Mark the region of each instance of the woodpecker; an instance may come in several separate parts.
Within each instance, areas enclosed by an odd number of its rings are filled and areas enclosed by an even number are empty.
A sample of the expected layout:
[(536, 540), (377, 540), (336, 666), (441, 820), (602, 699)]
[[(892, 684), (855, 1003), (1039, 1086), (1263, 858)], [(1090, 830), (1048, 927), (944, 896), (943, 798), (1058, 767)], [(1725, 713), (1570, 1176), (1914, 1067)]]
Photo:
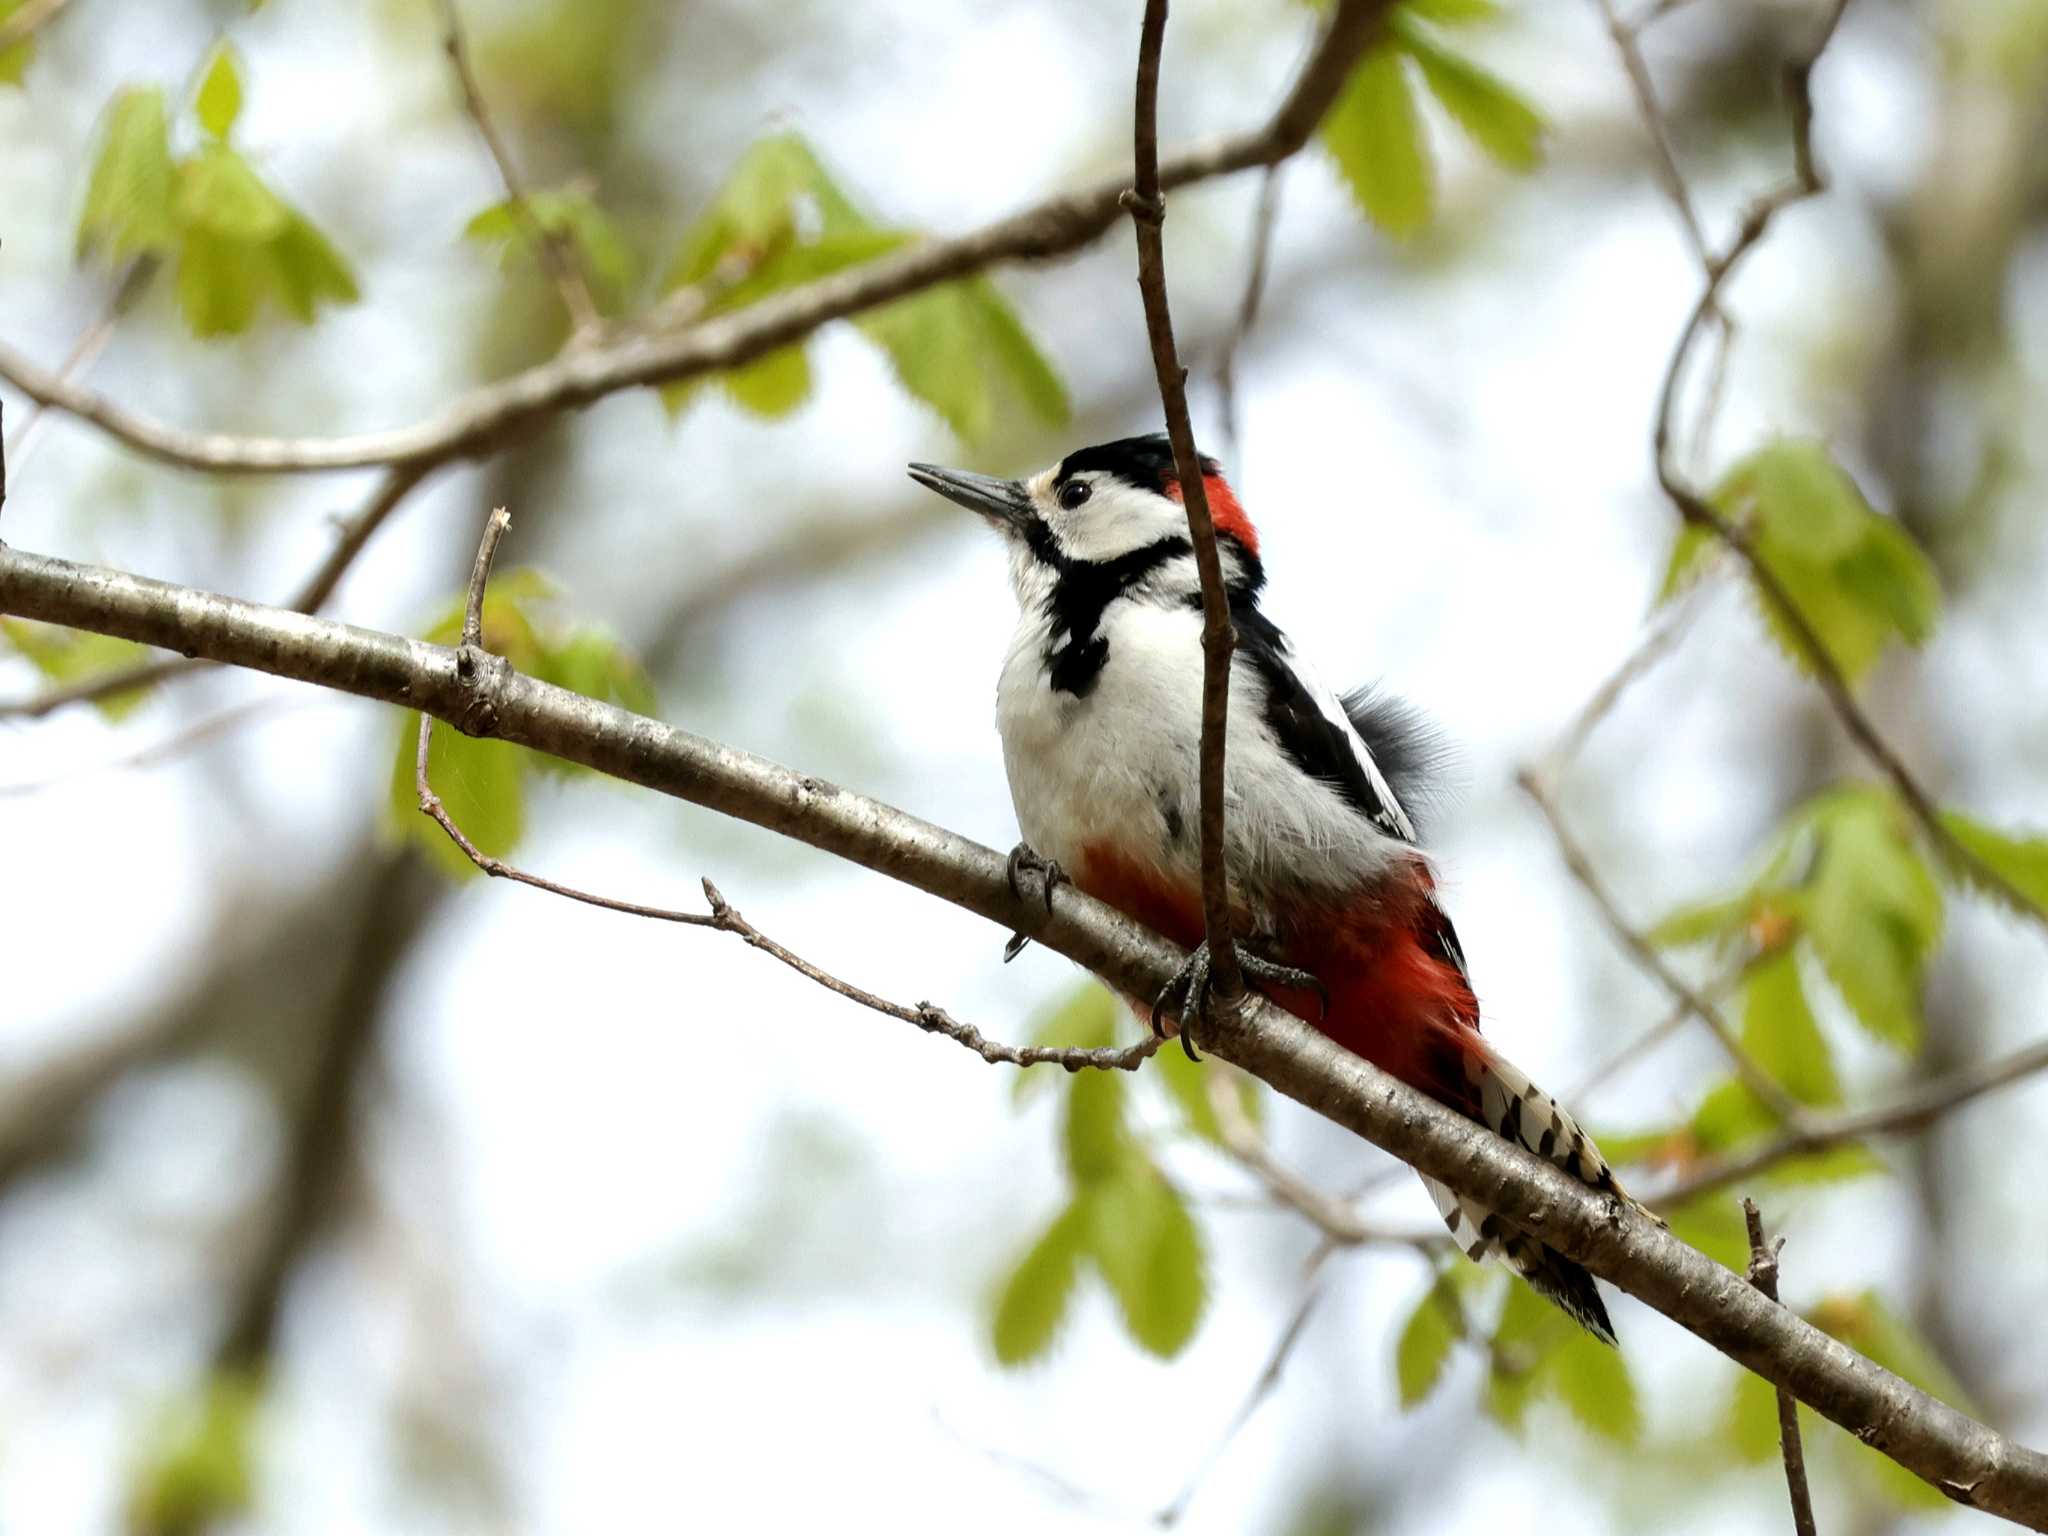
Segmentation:
[[(1226, 869), (1235, 943), (1248, 980), (1346, 1048), (1598, 1190), (1627, 1201), (1608, 1163), (1572, 1117), (1485, 1041), (1463, 953), (1410, 812), (1426, 802), (1435, 755), (1429, 735), (1406, 706), (1365, 689), (1340, 698), (1319, 681), (1260, 605), (1264, 578), (1257, 533), (1214, 460), (1200, 461), (1236, 636), (1226, 743)], [(1045, 901), (1064, 880), (1194, 952), (1152, 1011), (1177, 996), (1181, 1029), (1199, 1018), (1207, 975), (1200, 868), (1198, 764), (1203, 670), (1202, 593), (1168, 439), (1154, 434), (1083, 448), (1022, 482), (914, 463), (910, 478), (978, 515), (1004, 539), (1019, 616), (997, 683), (997, 720), (1022, 842), (1010, 858), (1012, 887), (1029, 870), (1042, 876)], [(1616, 1339), (1594, 1279), (1578, 1264), (1425, 1174), (1422, 1178), (1458, 1245), (1473, 1261), (1496, 1257), (1605, 1343)]]

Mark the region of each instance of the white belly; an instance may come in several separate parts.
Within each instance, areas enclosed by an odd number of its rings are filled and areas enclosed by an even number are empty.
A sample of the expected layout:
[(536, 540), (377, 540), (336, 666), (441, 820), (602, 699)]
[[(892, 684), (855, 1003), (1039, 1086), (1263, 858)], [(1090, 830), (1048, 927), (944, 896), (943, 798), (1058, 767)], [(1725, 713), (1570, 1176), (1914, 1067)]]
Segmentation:
[[(1044, 661), (1045, 621), (1028, 614), (1013, 639), (998, 686), (998, 722), (1020, 831), (1033, 850), (1077, 870), (1089, 846), (1106, 844), (1171, 876), (1198, 879), (1201, 686), (1201, 616), (1193, 608), (1118, 601), (1103, 619), (1110, 655), (1093, 687), (1082, 698), (1051, 688)], [(1399, 847), (1373, 828), (1332, 786), (1308, 777), (1280, 747), (1263, 724), (1264, 686), (1256, 671), (1241, 661), (1233, 668), (1226, 773), (1228, 867), (1237, 897), (1262, 916), (1285, 890), (1348, 890), (1383, 873)]]

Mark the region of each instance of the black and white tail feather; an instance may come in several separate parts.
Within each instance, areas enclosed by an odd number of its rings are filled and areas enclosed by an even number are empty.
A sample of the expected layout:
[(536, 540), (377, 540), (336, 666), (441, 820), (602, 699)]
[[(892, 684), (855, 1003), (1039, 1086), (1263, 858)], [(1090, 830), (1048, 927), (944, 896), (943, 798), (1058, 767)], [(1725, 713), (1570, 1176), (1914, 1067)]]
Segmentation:
[[(1581, 1266), (1516, 1227), (1512, 1223), (1427, 1175), (1420, 1175), (1459, 1247), (1474, 1261), (1497, 1257), (1597, 1338), (1613, 1346), (1619, 1343), (1593, 1277)], [(1568, 1112), (1512, 1064), (1494, 1055), (1483, 1061), (1467, 1059), (1466, 1075), (1478, 1098), (1477, 1118), (1491, 1130), (1549, 1161), (1590, 1187), (1628, 1199), (1601, 1153)]]

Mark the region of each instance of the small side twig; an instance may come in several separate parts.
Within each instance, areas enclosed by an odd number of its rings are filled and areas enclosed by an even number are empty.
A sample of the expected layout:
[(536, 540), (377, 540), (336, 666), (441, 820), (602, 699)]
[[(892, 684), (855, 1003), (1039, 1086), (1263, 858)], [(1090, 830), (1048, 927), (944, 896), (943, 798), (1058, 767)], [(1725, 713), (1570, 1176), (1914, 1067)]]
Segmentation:
[[(1235, 637), (1205, 485), (1186, 403), (1185, 376), (1174, 341), (1165, 277), (1162, 228), (1164, 215), (1157, 136), (1157, 97), (1168, 0), (1147, 0), (1141, 32), (1134, 107), (1134, 190), (1125, 200), (1136, 234), (1139, 281), (1157, 380), (1197, 565), (1203, 601), (1203, 679), (1200, 748), (1200, 832), (1204, 922), (1214, 997), (1228, 1007), (1242, 1000), (1245, 991), (1233, 943), (1225, 857), (1225, 749), (1230, 672)], [(1197, 1008), (1206, 1000), (1189, 999)]]
[[(733, 934), (824, 988), (870, 1009), (958, 1043), (987, 1062), (1022, 1067), (1054, 1063), (1071, 1072), (1086, 1069), (1134, 1071), (1164, 1043), (1149, 1035), (1130, 1046), (1101, 1048), (1013, 1046), (986, 1038), (975, 1026), (955, 1019), (930, 1001), (906, 1007), (832, 975), (759, 931), (742, 917), (708, 878), (701, 882), (710, 911), (690, 912), (622, 900), (557, 882), (485, 853), (464, 833), (430, 784), (429, 765), (434, 716), (422, 711), (415, 758), (415, 788), (419, 809), (439, 826), (469, 862), (481, 872), (602, 909), (675, 924)], [(494, 510), (487, 522), (472, 568), (457, 664), (460, 674), (473, 685), (482, 675), (484, 598), (497, 548), (510, 522), (503, 507)]]
[[(1794, 1397), (1781, 1386), (1776, 1389), (1782, 1455), (1793, 1514), (1796, 1536), (1817, 1536)], [(1767, 1243), (1758, 1208), (1752, 1199), (1744, 1198), (1742, 1204), (1751, 1252), (1747, 1275), (1750, 1284), (1772, 1301), (1778, 1301), (1779, 1262), (1784, 1240)]]
[(546, 227), (533, 210), (507, 148), (487, 108), (470, 61), (456, 0), (440, 0), (444, 48), (459, 85), (465, 110), (483, 140), (497, 170), (515, 218), (521, 222), (534, 245), (538, 261), (560, 295), (571, 322), (573, 343), (585, 344), (600, 336), (604, 322), (571, 247), (558, 230)]

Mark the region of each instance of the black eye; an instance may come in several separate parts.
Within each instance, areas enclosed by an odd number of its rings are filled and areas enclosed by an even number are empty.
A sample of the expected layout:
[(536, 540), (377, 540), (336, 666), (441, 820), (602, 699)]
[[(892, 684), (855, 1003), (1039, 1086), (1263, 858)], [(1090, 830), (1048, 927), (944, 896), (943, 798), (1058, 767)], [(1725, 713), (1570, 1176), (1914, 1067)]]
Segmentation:
[(1074, 510), (1087, 502), (1092, 494), (1090, 483), (1076, 480), (1067, 482), (1059, 491), (1057, 498), (1060, 506), (1067, 510)]

